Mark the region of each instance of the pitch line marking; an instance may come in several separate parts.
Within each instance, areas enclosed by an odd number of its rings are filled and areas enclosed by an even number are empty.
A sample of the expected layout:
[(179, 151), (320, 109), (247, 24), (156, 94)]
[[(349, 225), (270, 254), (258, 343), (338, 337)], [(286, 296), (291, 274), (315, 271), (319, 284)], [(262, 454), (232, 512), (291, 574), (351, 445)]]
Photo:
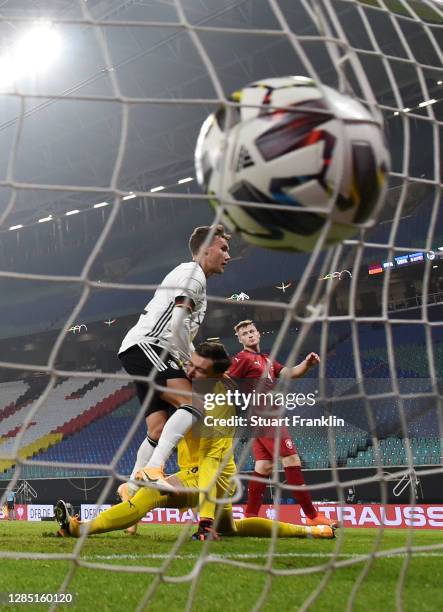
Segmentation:
[[(127, 559), (131, 560), (146, 559), (157, 559), (162, 560), (169, 559), (171, 555), (158, 553), (144, 554), (129, 554), (95, 555), (88, 555), (81, 558), (84, 560), (90, 560), (94, 559), (101, 560), (116, 560)], [(329, 558), (333, 557), (350, 558), (360, 558), (365, 561), (369, 555), (354, 553), (341, 553), (337, 554), (321, 552), (315, 553), (302, 552), (298, 553), (294, 552), (276, 553), (272, 555), (273, 558), (286, 557), (301, 557), (316, 558), (320, 557)], [(270, 554), (264, 553), (224, 553), (220, 554), (208, 555), (212, 559), (236, 558), (241, 559), (255, 559), (268, 558)], [(412, 552), (410, 557), (443, 557), (443, 553), (421, 552)], [(199, 559), (201, 555), (191, 554), (174, 555), (174, 559), (181, 560), (186, 560)], [(395, 552), (377, 558), (382, 559), (397, 557), (405, 557), (406, 553), (396, 553)]]

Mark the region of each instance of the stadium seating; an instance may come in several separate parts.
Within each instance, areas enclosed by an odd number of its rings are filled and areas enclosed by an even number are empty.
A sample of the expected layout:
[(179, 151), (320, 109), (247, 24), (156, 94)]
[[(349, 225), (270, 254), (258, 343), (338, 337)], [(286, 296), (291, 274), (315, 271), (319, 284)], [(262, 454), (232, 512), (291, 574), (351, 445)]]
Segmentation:
[(9, 382), (0, 384), (0, 421), (7, 418), (17, 410), (17, 407), (20, 407), (28, 401), (28, 394), (31, 388), (28, 384), (23, 381), (18, 381), (16, 382)]
[[(32, 412), (36, 405), (35, 403), (20, 406), (12, 413), (5, 417), (0, 424), (0, 441), (2, 453), (14, 455), (14, 451), (17, 444), (16, 437), (20, 430), (22, 425), (31, 413), (32, 423), (22, 434), (19, 445), (19, 456), (28, 458), (69, 436), (83, 429), (95, 421), (110, 413), (134, 396), (133, 386), (124, 386), (117, 380), (102, 380), (97, 384), (85, 390), (84, 381), (74, 378), (69, 378), (52, 388), (45, 400), (35, 413)], [(0, 463), (0, 471), (6, 470), (13, 465), (13, 460), (3, 459)], [(82, 392), (80, 397), (72, 400), (72, 396), (80, 388)]]
[[(89, 464), (93, 463), (106, 465), (110, 464), (113, 458), (129, 429), (139, 409), (138, 400), (131, 399), (113, 411), (94, 422), (63, 438), (60, 442), (34, 456), (35, 461), (51, 461), (55, 466), (51, 468), (40, 466), (24, 466), (23, 471), (23, 478), (56, 477), (94, 476), (109, 475), (107, 471), (95, 469), (69, 469), (62, 467), (57, 467), (57, 463), (67, 462)], [(123, 475), (127, 475), (131, 472), (138, 447), (147, 433), (144, 418), (129, 445), (117, 465), (117, 471)], [(167, 468), (171, 472), (176, 471), (177, 467), (175, 455), (170, 461)], [(10, 476), (13, 471), (10, 470), (2, 476)]]

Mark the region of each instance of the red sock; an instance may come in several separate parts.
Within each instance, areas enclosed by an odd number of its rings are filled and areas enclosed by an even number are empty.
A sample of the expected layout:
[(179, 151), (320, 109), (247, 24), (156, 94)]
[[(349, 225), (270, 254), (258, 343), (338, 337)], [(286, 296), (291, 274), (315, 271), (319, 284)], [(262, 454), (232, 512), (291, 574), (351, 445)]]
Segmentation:
[[(317, 516), (317, 512), (312, 503), (312, 499), (309, 490), (298, 490), (294, 492), (296, 499), (302, 508), (305, 514), (309, 518), (314, 518)], [(304, 478), (300, 466), (290, 466), (284, 468), (287, 484), (299, 486), (305, 484)]]
[(246, 517), (254, 517), (258, 515), (263, 499), (267, 484), (265, 476), (254, 471), (253, 476), (258, 477), (264, 479), (260, 482), (254, 481), (249, 481), (248, 490), (248, 495), (247, 504), (245, 512)]

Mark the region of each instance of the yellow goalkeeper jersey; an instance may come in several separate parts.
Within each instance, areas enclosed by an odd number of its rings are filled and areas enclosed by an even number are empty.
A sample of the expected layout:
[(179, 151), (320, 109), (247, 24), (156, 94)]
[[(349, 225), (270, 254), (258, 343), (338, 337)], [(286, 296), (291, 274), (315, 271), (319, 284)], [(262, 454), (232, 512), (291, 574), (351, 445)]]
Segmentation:
[[(220, 459), (232, 448), (235, 426), (223, 424), (231, 417), (235, 417), (235, 407), (226, 403), (222, 405), (215, 405), (211, 410), (205, 409), (204, 422), (200, 430), (200, 445), (199, 447), (200, 457), (209, 456)], [(219, 381), (214, 385), (213, 392), (214, 395), (220, 396), (226, 394), (226, 388), (223, 381)]]
[(199, 451), (200, 439), (196, 435), (196, 434), (191, 428), (177, 446), (177, 460), (180, 470), (186, 470), (198, 467), (199, 459)]
[[(178, 445), (178, 462), (181, 470), (178, 475), (183, 474), (187, 486), (193, 486), (201, 490), (199, 501), (200, 515), (206, 518), (214, 519), (217, 505), (216, 499), (226, 499), (233, 495), (235, 488), (233, 478), (237, 471), (233, 454), (233, 438), (236, 428), (220, 424), (216, 419), (227, 419), (235, 414), (235, 408), (227, 404), (215, 405), (213, 409), (204, 414), (210, 414), (216, 424), (207, 426), (203, 423), (198, 432), (190, 430)], [(218, 381), (214, 386), (213, 394), (225, 394), (226, 388), (222, 381)], [(189, 480), (189, 472), (195, 473), (195, 481)]]
[[(201, 457), (209, 456), (220, 459), (232, 448), (233, 438), (235, 431), (235, 427), (219, 425), (217, 419), (227, 419), (232, 416), (235, 416), (235, 407), (225, 404), (221, 406), (217, 405), (211, 410), (206, 411), (204, 415), (210, 415), (216, 424), (209, 426), (202, 425), (198, 433), (191, 429), (180, 442), (177, 448), (177, 458), (180, 469), (188, 469), (198, 466)], [(219, 381), (214, 385), (213, 394), (224, 394), (226, 390), (224, 383)]]

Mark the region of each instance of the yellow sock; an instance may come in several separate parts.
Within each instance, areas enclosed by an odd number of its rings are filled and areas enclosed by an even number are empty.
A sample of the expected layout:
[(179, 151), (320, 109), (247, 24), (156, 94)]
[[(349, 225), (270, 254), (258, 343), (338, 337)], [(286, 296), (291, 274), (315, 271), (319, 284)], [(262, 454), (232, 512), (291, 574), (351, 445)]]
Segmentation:
[(235, 535), (236, 529), (234, 520), (232, 514), (232, 504), (224, 505), (220, 512), (220, 516), (217, 521), (216, 529), (218, 533), (225, 535)]
[(163, 494), (158, 490), (142, 487), (137, 492), (130, 500), (120, 503), (101, 513), (92, 521), (81, 523), (81, 531), (87, 528), (90, 535), (116, 530), (124, 529), (138, 522), (147, 512), (153, 508), (166, 505), (168, 500), (168, 495)]
[(273, 532), (273, 525), (277, 522), (277, 537), (295, 537), (304, 538), (308, 537), (310, 531), (309, 527), (261, 518), (252, 517), (243, 519), (235, 520), (236, 535), (240, 536), (259, 537), (271, 537)]
[[(211, 500), (215, 500), (217, 495), (216, 480), (218, 472), (220, 468), (220, 460), (206, 455), (199, 463), (199, 472), (198, 485), (199, 489), (209, 490), (209, 495)], [(199, 509), (201, 517), (214, 519), (215, 515), (216, 505), (215, 501), (210, 501), (208, 498), (206, 493), (199, 493)]]

